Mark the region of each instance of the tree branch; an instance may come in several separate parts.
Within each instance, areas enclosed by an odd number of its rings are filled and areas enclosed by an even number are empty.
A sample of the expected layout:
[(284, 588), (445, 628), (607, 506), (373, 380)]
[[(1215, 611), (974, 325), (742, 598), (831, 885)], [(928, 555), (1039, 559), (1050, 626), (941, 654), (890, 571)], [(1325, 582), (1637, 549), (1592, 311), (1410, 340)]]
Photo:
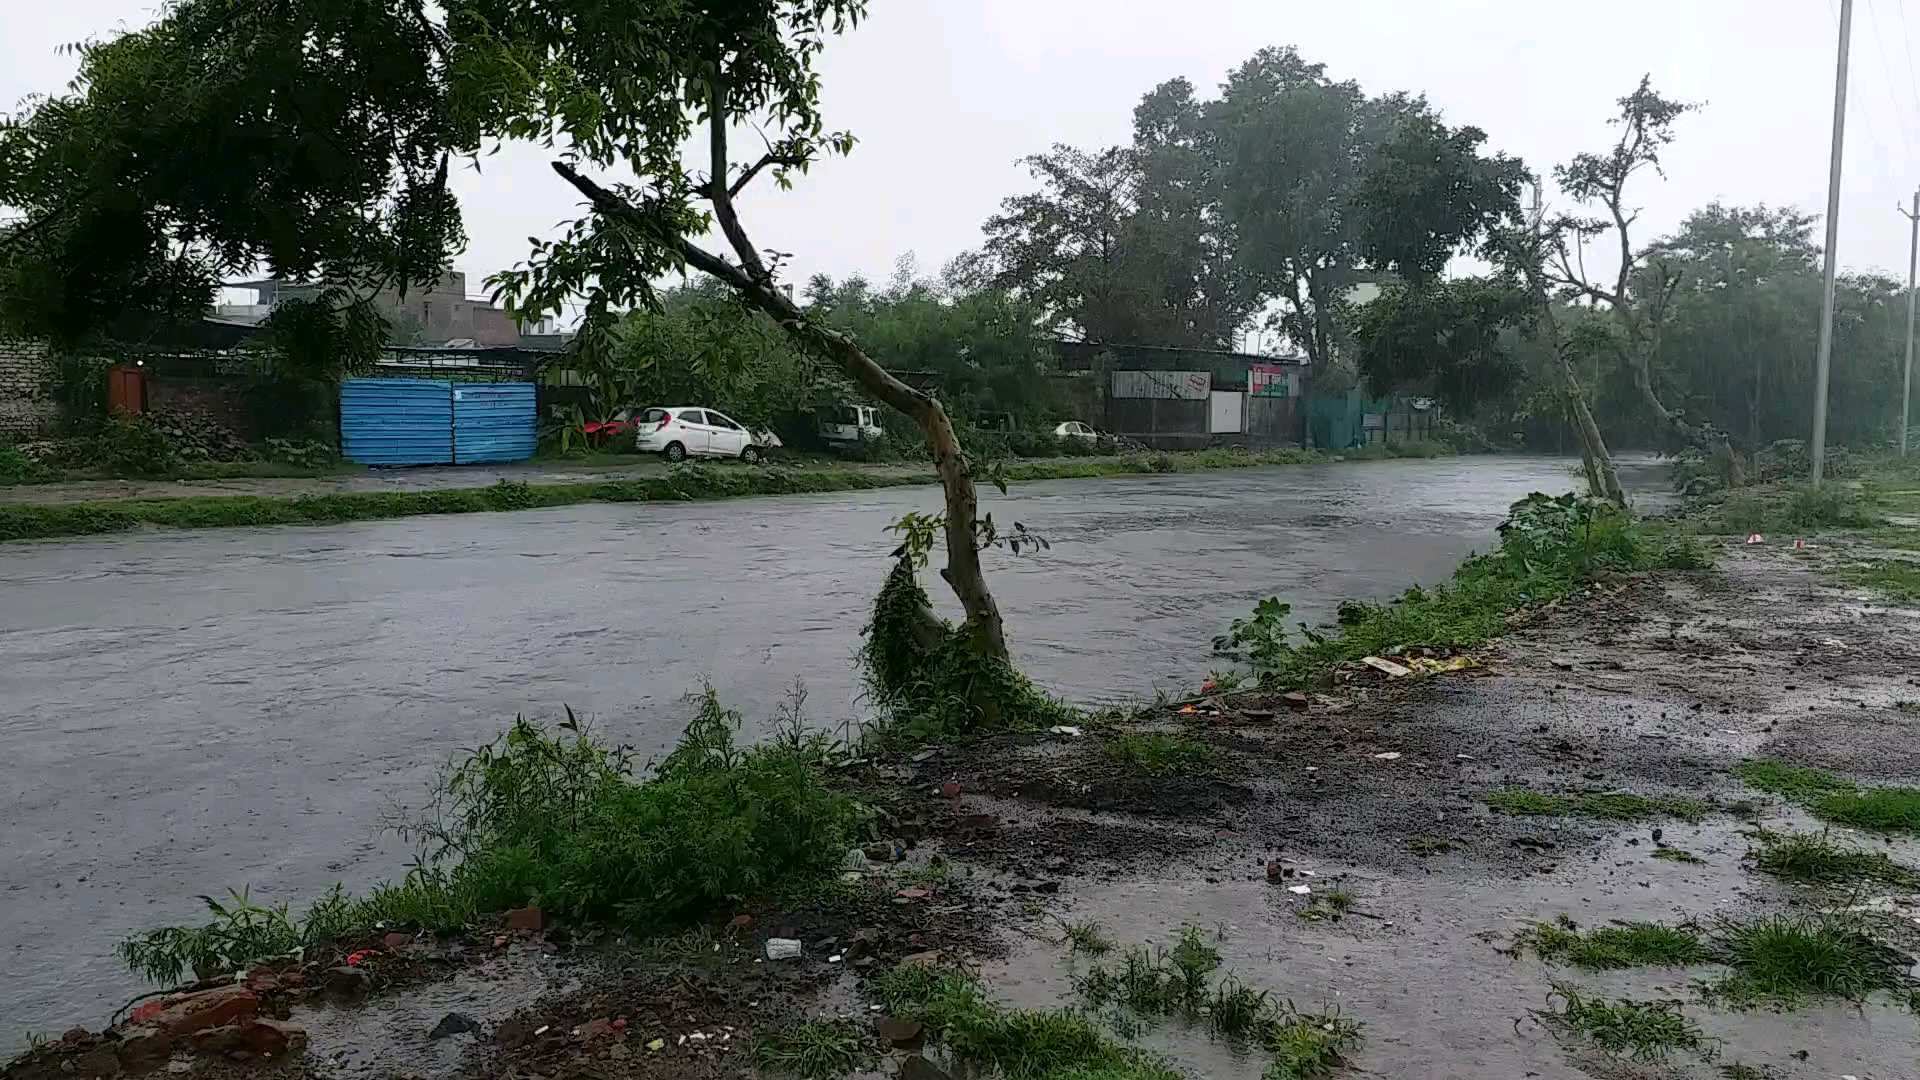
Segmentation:
[(769, 152), (742, 173), (726, 190), (729, 199), (736, 197), (758, 173), (769, 166), (779, 166), (796, 167), (806, 163), (807, 159), (803, 156), (791, 154), (778, 154)]
[(729, 98), (729, 90), (717, 59), (715, 74), (710, 90), (709, 117), (710, 170), (709, 196), (714, 208), (715, 218), (740, 261), (740, 265), (756, 283), (770, 283), (770, 275), (739, 220), (727, 182), (728, 158), (726, 109)]

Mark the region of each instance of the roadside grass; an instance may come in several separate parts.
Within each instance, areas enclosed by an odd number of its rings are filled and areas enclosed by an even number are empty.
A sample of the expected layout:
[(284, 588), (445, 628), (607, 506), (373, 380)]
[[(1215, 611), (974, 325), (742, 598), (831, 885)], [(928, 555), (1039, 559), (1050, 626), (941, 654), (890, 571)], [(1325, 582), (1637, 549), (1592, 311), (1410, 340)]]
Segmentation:
[(1711, 1001), (1737, 1007), (1758, 1005), (1795, 1006), (1811, 997), (1828, 996), (1858, 1000), (1878, 990), (1900, 991), (1912, 987), (1911, 959), (1869, 937), (1857, 919), (1833, 915), (1771, 916), (1744, 923), (1722, 922), (1713, 934), (1717, 957), (1732, 969), (1728, 975), (1701, 986), (1703, 994)]
[(1670, 817), (1690, 822), (1700, 821), (1712, 807), (1705, 801), (1679, 796), (1649, 796), (1626, 793), (1551, 794), (1516, 788), (1491, 793), (1484, 798), (1490, 809), (1512, 816), (1573, 816), (1622, 821), (1631, 821)]
[(806, 1080), (834, 1080), (878, 1063), (880, 1055), (876, 1040), (859, 1029), (850, 1020), (800, 1022), (756, 1037), (752, 1044), (752, 1058), (756, 1066), (776, 1073), (800, 1077)]
[(1884, 853), (1863, 851), (1835, 843), (1824, 834), (1763, 832), (1756, 835), (1760, 846), (1748, 852), (1757, 869), (1786, 879), (1815, 884), (1848, 884), (1860, 882), (1877, 882), (1906, 887), (1920, 886), (1920, 872), (1895, 862)]
[(1715, 508), (1690, 520), (1696, 532), (1727, 535), (1805, 533), (1831, 529), (1870, 529), (1886, 525), (1881, 501), (1869, 486), (1858, 489), (1837, 481), (1814, 488), (1805, 485), (1783, 484), (1733, 494)]
[(1113, 947), (1113, 943), (1100, 922), (1092, 920), (1083, 920), (1063, 923), (1064, 941), (1072, 952), (1098, 956), (1108, 953)]
[(1681, 967), (1707, 962), (1712, 956), (1705, 942), (1691, 930), (1647, 922), (1625, 923), (1581, 932), (1570, 918), (1563, 915), (1556, 923), (1540, 923), (1520, 935), (1515, 944), (1532, 948), (1546, 961), (1565, 963), (1588, 970), (1602, 971), (1644, 966)]
[[(931, 484), (938, 480), (932, 470), (757, 467), (697, 464), (672, 467), (665, 475), (578, 483), (532, 484), (504, 481), (489, 486), (402, 492), (356, 492), (288, 497), (218, 496), (48, 504), (0, 503), (0, 541), (119, 532), (142, 525), (182, 528), (324, 524), (424, 515), (511, 511), (594, 503), (675, 502), (771, 495), (821, 493)], [(1183, 453), (1140, 454), (1114, 458), (1006, 461), (1002, 475), (1009, 482), (1188, 472), (1327, 461), (1312, 451), (1282, 450), (1259, 452), (1209, 450)]]
[(1454, 841), (1448, 838), (1420, 835), (1409, 838), (1408, 845), (1411, 853), (1420, 857), (1451, 852), (1455, 846)]
[(1658, 860), (1675, 862), (1694, 865), (1704, 864), (1705, 861), (1690, 851), (1672, 846), (1664, 846), (1654, 849), (1651, 857)]
[(1710, 562), (1704, 549), (1688, 537), (1668, 537), (1593, 499), (1535, 494), (1513, 504), (1494, 552), (1468, 557), (1445, 584), (1411, 588), (1389, 604), (1350, 601), (1339, 606), (1339, 630), (1325, 633), (1303, 628), (1296, 641), (1289, 606), (1276, 597), (1262, 600), (1249, 616), (1236, 620), (1213, 641), (1216, 651), (1247, 662), (1260, 676), (1264, 690), (1292, 690), (1325, 684), (1337, 668), (1373, 656), (1397, 656), (1424, 649), (1443, 656), (1473, 648), (1506, 633), (1513, 613), (1560, 599), (1586, 583), (1611, 574), (1660, 569), (1699, 569)]
[(1884, 833), (1920, 834), (1920, 789), (1903, 787), (1860, 787), (1848, 779), (1823, 770), (1767, 759), (1754, 759), (1735, 767), (1734, 774), (1750, 786), (1798, 802), (1821, 820)]
[(723, 708), (709, 688), (678, 745), (646, 780), (636, 780), (633, 751), (601, 742), (571, 716), (554, 732), (519, 718), (501, 738), (448, 763), (425, 810), (399, 831), (422, 851), (414, 869), (399, 884), (381, 885), (359, 899), (336, 887), (296, 920), (284, 904), (269, 908), (249, 901), (244, 892), (223, 903), (209, 902), (213, 921), (200, 926), (164, 927), (133, 936), (118, 948), (127, 967), (155, 982), (174, 982), (187, 972), (206, 979), (379, 927), (453, 931), (498, 912), (534, 903), (562, 917), (665, 934), (734, 897), (834, 877), (862, 811), (850, 797), (827, 787), (822, 774), (835, 749), (825, 736), (806, 732), (794, 712), (773, 740), (742, 749), (733, 743), (739, 715)]
[(943, 1046), (960, 1062), (982, 1073), (998, 1072), (1009, 1080), (1058, 1080), (1179, 1080), (1180, 1073), (1146, 1052), (1115, 1042), (1093, 1018), (1074, 1010), (1019, 1010), (993, 1003), (978, 984), (960, 971), (905, 962), (873, 979), (871, 990), (892, 1015), (914, 1019), (924, 1024), (927, 1042)]
[(1329, 1075), (1343, 1064), (1345, 1053), (1357, 1046), (1362, 1038), (1362, 1025), (1330, 1009), (1320, 1013), (1301, 1012), (1289, 1003), (1266, 1025), (1261, 1041), (1273, 1058), (1262, 1080), (1312, 1080)]
[(1222, 962), (1216, 942), (1195, 926), (1184, 926), (1172, 950), (1154, 950), (1140, 944), (1126, 949), (1116, 966), (1095, 965), (1076, 981), (1076, 989), (1090, 1008), (1114, 1010), (1116, 1023), (1125, 1024), (1130, 1017), (1180, 1016), (1236, 1043), (1257, 1043), (1271, 1055), (1264, 1080), (1305, 1080), (1325, 1076), (1343, 1063), (1343, 1055), (1361, 1041), (1363, 1025), (1332, 1010), (1317, 1013), (1301, 1010), (1291, 1002), (1276, 1001), (1269, 992), (1249, 987), (1231, 975), (1212, 981)]
[(1351, 894), (1343, 890), (1333, 889), (1313, 894), (1308, 903), (1297, 910), (1297, 916), (1307, 921), (1339, 921), (1353, 908), (1354, 900)]
[(1831, 571), (1832, 576), (1846, 584), (1870, 589), (1895, 602), (1912, 603), (1920, 602), (1920, 563), (1899, 559), (1884, 559), (1846, 565)]
[(125, 473), (101, 468), (60, 468), (44, 467), (29, 471), (0, 469), (0, 493), (7, 487), (125, 479), (133, 479), (145, 482), (194, 481), (253, 478), (269, 479), (316, 478), (359, 474), (365, 471), (365, 467), (352, 462), (338, 461), (315, 465), (304, 465), (281, 461), (255, 460), (251, 461), (201, 462), (180, 465), (153, 475), (130, 476)]
[(1704, 1034), (1699, 1025), (1682, 1011), (1681, 1003), (1673, 1000), (1637, 1001), (1623, 997), (1610, 1001), (1597, 995), (1585, 994), (1570, 986), (1557, 984), (1549, 998), (1550, 1011), (1540, 1015), (1547, 1021), (1588, 1039), (1601, 1049), (1614, 1054), (1629, 1054), (1635, 1061), (1650, 1062), (1663, 1060), (1677, 1052), (1689, 1052), (1708, 1060), (1717, 1055), (1717, 1044)]
[(1211, 773), (1216, 766), (1216, 752), (1209, 744), (1187, 736), (1162, 733), (1126, 733), (1109, 740), (1102, 746), (1101, 753), (1106, 760), (1139, 776), (1154, 778)]

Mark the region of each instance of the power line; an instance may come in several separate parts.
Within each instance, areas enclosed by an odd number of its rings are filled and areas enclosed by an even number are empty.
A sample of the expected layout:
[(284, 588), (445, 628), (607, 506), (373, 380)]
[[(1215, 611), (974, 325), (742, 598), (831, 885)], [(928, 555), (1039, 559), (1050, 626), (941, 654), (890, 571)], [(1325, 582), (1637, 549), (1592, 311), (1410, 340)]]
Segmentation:
[(1896, 123), (1900, 130), (1901, 139), (1906, 145), (1909, 162), (1917, 158), (1911, 132), (1911, 126), (1907, 118), (1907, 111), (1895, 90), (1890, 66), (1885, 55), (1883, 36), (1879, 31), (1880, 20), (1872, 0), (1867, 0), (1867, 8), (1877, 30), (1873, 35), (1876, 53), (1879, 57), (1884, 79), (1889, 92), (1890, 101), (1894, 108)]
[(1904, 10), (1904, 0), (1896, 0), (1902, 31), (1901, 38), (1908, 61), (1910, 77), (1910, 85), (1916, 105), (1916, 109), (1920, 111), (1920, 70), (1916, 70), (1916, 65), (1911, 44), (1911, 39)]

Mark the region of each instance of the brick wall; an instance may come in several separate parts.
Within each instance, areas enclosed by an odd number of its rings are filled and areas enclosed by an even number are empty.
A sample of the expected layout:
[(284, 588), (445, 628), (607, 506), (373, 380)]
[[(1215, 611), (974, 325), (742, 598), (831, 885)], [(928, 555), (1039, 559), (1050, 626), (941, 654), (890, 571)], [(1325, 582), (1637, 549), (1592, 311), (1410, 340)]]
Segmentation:
[(0, 340), (0, 438), (21, 439), (33, 438), (50, 432), (58, 419), (57, 405), (47, 394), (46, 385), (52, 373), (52, 360), (44, 347), (31, 342)]

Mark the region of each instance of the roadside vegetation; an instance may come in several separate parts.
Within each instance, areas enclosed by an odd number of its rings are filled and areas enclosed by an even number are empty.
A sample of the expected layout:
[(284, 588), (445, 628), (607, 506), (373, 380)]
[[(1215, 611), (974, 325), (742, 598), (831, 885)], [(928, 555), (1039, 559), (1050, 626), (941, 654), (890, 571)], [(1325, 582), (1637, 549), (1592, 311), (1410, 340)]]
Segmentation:
[(1883, 833), (1920, 834), (1920, 789), (1894, 786), (1863, 787), (1832, 772), (1770, 759), (1754, 759), (1737, 766), (1734, 773), (1751, 787), (1795, 801), (1823, 821)]
[(1650, 796), (1627, 793), (1597, 793), (1551, 794), (1522, 789), (1510, 789), (1489, 794), (1485, 800), (1491, 809), (1512, 816), (1576, 816), (1618, 821), (1630, 821), (1672, 817), (1691, 822), (1701, 820), (1712, 807), (1702, 800), (1679, 796)]
[(130, 938), (119, 950), (128, 967), (154, 982), (171, 983), (188, 971), (205, 978), (288, 956), (376, 927), (455, 931), (490, 915), (532, 903), (565, 917), (656, 933), (672, 930), (734, 898), (831, 879), (863, 811), (851, 798), (826, 786), (821, 773), (835, 746), (790, 714), (776, 739), (742, 749), (733, 742), (739, 714), (724, 709), (709, 689), (678, 745), (647, 779), (637, 779), (632, 751), (601, 742), (571, 716), (554, 731), (520, 719), (501, 738), (452, 762), (442, 775), (425, 810), (402, 830), (421, 849), (416, 866), (403, 880), (355, 898), (336, 888), (296, 919), (284, 905), (263, 908), (241, 894), (224, 903), (208, 902), (213, 919), (201, 926), (159, 928)]
[[(0, 540), (32, 539), (117, 532), (144, 525), (179, 528), (322, 524), (440, 514), (510, 511), (591, 503), (676, 502), (768, 495), (819, 493), (926, 484), (931, 481), (924, 474), (854, 468), (803, 469), (690, 464), (677, 466), (663, 476), (564, 484), (529, 484), (504, 481), (483, 487), (404, 492), (357, 492), (297, 497), (211, 496), (157, 500), (120, 500), (57, 504), (0, 503)], [(1000, 469), (1007, 482), (1189, 472), (1318, 461), (1319, 455), (1298, 451), (1249, 452), (1213, 450), (1179, 454), (1163, 453), (1115, 458), (1006, 462)]]
[(1698, 934), (1689, 929), (1644, 922), (1614, 925), (1581, 932), (1571, 918), (1563, 915), (1554, 923), (1541, 923), (1520, 935), (1515, 944), (1533, 949), (1544, 961), (1565, 963), (1588, 970), (1601, 971), (1643, 966), (1684, 967), (1709, 961), (1711, 954)]
[(1550, 999), (1551, 1010), (1540, 1015), (1549, 1025), (1582, 1036), (1607, 1053), (1630, 1055), (1636, 1061), (1648, 1062), (1661, 1061), (1678, 1052), (1692, 1053), (1710, 1062), (1717, 1054), (1717, 1045), (1705, 1035), (1700, 1026), (1683, 1012), (1681, 1002), (1673, 1000), (1641, 1001), (1625, 998), (1610, 1000), (1564, 985), (1556, 985)]
[(1885, 853), (1864, 851), (1834, 842), (1827, 834), (1781, 833), (1762, 830), (1756, 835), (1757, 847), (1748, 853), (1757, 869), (1790, 880), (1813, 884), (1847, 885), (1872, 882), (1910, 888), (1920, 885), (1920, 874), (1911, 868), (1895, 862)]
[(1193, 775), (1211, 773), (1216, 767), (1216, 753), (1207, 743), (1188, 736), (1164, 733), (1126, 733), (1114, 737), (1102, 746), (1102, 756), (1108, 761), (1131, 773), (1144, 777), (1160, 778), (1177, 775)]
[(1705, 564), (1705, 555), (1691, 538), (1658, 539), (1611, 504), (1591, 498), (1535, 494), (1514, 504), (1500, 530), (1501, 542), (1493, 552), (1468, 558), (1447, 583), (1428, 588), (1415, 586), (1388, 604), (1349, 602), (1341, 606), (1338, 629), (1324, 633), (1299, 625), (1299, 640), (1287, 622), (1291, 607), (1275, 597), (1261, 602), (1249, 616), (1236, 620), (1214, 643), (1216, 650), (1248, 662), (1266, 689), (1290, 690), (1323, 684), (1337, 666), (1370, 656), (1393, 657), (1421, 650), (1450, 654), (1481, 645), (1506, 631), (1510, 614), (1559, 599), (1582, 585), (1609, 574), (1668, 567), (1692, 569)]

